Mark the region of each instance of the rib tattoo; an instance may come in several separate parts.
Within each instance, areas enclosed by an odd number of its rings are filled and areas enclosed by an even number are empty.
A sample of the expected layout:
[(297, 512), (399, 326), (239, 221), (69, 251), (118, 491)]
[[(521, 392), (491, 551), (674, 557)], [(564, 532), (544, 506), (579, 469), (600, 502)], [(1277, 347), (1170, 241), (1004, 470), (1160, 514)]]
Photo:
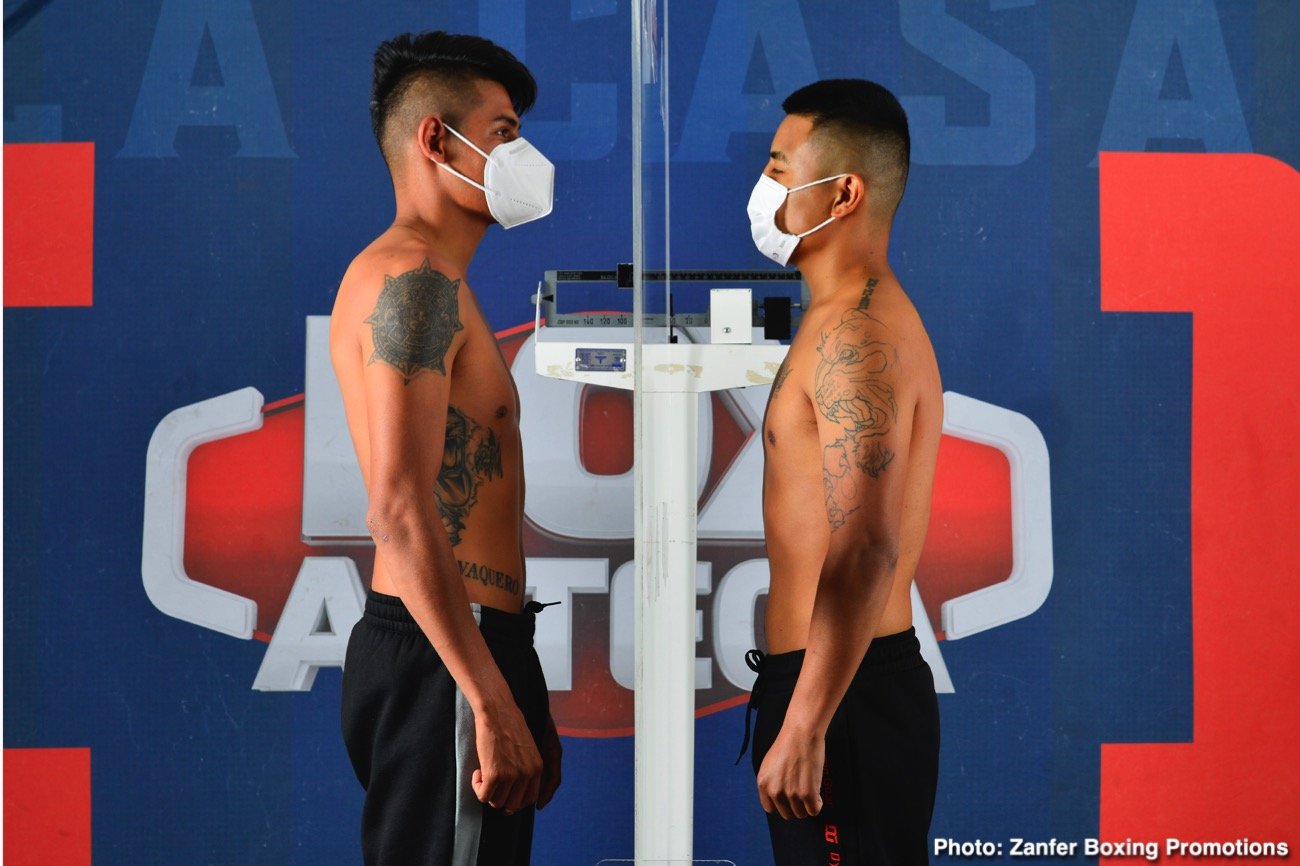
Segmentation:
[(373, 312), (364, 322), (372, 326), (374, 351), (367, 363), (382, 361), (393, 367), (402, 375), (404, 384), (409, 384), (423, 369), (445, 374), (445, 359), (456, 332), (464, 329), (458, 314), (458, 292), (460, 280), (452, 280), (432, 268), (427, 258), (420, 267), (394, 277), (385, 275), (384, 284)]
[(499, 442), (493, 431), (480, 425), (454, 405), (449, 404), (442, 464), (435, 487), (435, 494), (440, 514), (453, 546), (459, 546), (468, 516), (477, 502), (480, 485), (492, 479), (503, 477), (502, 453)]
[(890, 431), (897, 415), (894, 391), (889, 382), (890, 365), (898, 363), (896, 348), (876, 338), (872, 332), (880, 322), (866, 312), (878, 281), (869, 281), (857, 307), (844, 313), (839, 323), (823, 334), (817, 350), (820, 358), (815, 375), (815, 402), (823, 417), (840, 426), (843, 435), (825, 448), (823, 475), (828, 516), (832, 530), (839, 529), (858, 507), (852, 504), (863, 475), (878, 479), (895, 457), (878, 439)]

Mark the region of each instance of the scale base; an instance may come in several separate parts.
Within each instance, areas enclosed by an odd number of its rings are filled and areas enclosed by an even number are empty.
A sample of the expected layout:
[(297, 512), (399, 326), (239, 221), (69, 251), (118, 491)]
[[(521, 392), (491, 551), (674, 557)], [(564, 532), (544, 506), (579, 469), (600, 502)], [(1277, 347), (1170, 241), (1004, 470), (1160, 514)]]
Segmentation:
[(603, 859), (594, 866), (607, 866), (607, 864), (634, 864), (634, 866), (693, 866), (693, 864), (711, 864), (711, 866), (737, 866), (734, 861), (723, 859), (697, 859), (693, 860), (681, 859), (642, 859), (638, 860), (618, 858), (620, 859)]

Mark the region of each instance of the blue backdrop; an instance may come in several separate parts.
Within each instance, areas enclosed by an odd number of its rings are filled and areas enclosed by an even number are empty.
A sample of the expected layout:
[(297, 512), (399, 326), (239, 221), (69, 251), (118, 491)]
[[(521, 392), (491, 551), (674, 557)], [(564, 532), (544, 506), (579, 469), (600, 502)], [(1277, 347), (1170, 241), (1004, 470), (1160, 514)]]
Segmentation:
[[(337, 733), (339, 669), (325, 667), (307, 692), (253, 691), (266, 642), (235, 639), (162, 614), (141, 588), (145, 453), (158, 422), (175, 409), (252, 385), (270, 402), (304, 392), (305, 317), (328, 314), (345, 265), (392, 217), (391, 187), (370, 131), (367, 105), (372, 49), (398, 32), (436, 28), (485, 34), (515, 51), (536, 73), (541, 95), (523, 130), (557, 165), (555, 213), (509, 234), (490, 230), (469, 275), (495, 328), (531, 321), (530, 294), (545, 268), (608, 267), (631, 258), (629, 4), (617, 0), (331, 3), (260, 0), (4, 1), (4, 143), (94, 142), (93, 304), (7, 307), (4, 322), (4, 746), (90, 749), (95, 863), (357, 863), (360, 794)], [(914, 166), (893, 239), (892, 262), (928, 325), (948, 389), (1024, 414), (1041, 430), (1051, 456), (1053, 579), (1049, 600), (1032, 615), (942, 647), (955, 691), (941, 696), (944, 750), (933, 835), (958, 840), (1097, 836), (1100, 743), (1189, 741), (1193, 693), (1189, 559), (1191, 320), (1187, 314), (1102, 314), (1099, 303), (1098, 150), (1260, 152), (1300, 166), (1300, 123), (1294, 95), (1300, 6), (1287, 2), (1128, 0), (1122, 2), (703, 0), (671, 7), (671, 144), (674, 267), (761, 267), (743, 212), (788, 92), (818, 77), (870, 77), (895, 90), (911, 115)], [(631, 855), (631, 739), (567, 736), (565, 786), (538, 821), (535, 862), (578, 864)], [(749, 768), (733, 766), (743, 708), (705, 714), (698, 723), (696, 856), (771, 862)], [(26, 219), (6, 196), (6, 225)]]

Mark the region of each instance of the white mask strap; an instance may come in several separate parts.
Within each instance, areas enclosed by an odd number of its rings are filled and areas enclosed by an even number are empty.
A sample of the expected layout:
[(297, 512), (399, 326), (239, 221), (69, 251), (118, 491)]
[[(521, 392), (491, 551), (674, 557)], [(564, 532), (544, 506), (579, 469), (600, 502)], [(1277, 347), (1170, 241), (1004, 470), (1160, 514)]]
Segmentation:
[[(788, 190), (787, 195), (796, 191), (820, 184), (828, 182), (847, 176), (850, 173), (842, 173), (836, 175), (816, 180)], [(832, 216), (821, 223), (805, 232), (799, 233), (793, 236), (801, 239), (819, 230), (834, 221), (836, 218)]]
[(787, 195), (794, 192), (810, 187), (835, 180), (848, 175), (850, 173), (841, 173), (836, 175), (831, 176), (817, 180), (792, 188), (787, 191)]
[[(471, 179), (453, 168), (448, 164), (444, 163), (440, 163), (434, 160), (435, 165), (438, 165), (486, 194), (487, 191), (485, 186)], [(480, 155), (486, 160), (491, 158), (483, 151), (449, 125), (444, 123), (445, 128)]]
[(807, 236), (819, 230), (832, 222), (836, 219), (833, 215), (821, 223), (814, 227), (804, 232), (796, 234), (795, 237), (802, 238)]
[(489, 159), (489, 155), (460, 133), (449, 125), (444, 123), (444, 127), (485, 159)]

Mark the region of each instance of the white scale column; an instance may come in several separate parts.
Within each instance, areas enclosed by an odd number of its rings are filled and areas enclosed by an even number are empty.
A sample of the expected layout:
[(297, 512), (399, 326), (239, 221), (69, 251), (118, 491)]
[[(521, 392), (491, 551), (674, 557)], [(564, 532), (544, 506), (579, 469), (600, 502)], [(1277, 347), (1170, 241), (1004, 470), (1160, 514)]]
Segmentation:
[[(693, 855), (693, 795), (694, 785), (697, 460), (698, 394), (771, 382), (787, 351), (787, 346), (688, 344), (643, 344), (644, 439), (634, 462), (642, 493), (641, 522), (635, 529), (636, 586), (635, 685), (635, 863), (657, 866), (690, 863)], [(631, 343), (549, 342), (549, 329), (540, 329), (536, 341), (536, 370), (540, 375), (631, 390), (633, 371), (584, 370), (574, 361), (582, 353), (606, 351), (632, 357)]]

